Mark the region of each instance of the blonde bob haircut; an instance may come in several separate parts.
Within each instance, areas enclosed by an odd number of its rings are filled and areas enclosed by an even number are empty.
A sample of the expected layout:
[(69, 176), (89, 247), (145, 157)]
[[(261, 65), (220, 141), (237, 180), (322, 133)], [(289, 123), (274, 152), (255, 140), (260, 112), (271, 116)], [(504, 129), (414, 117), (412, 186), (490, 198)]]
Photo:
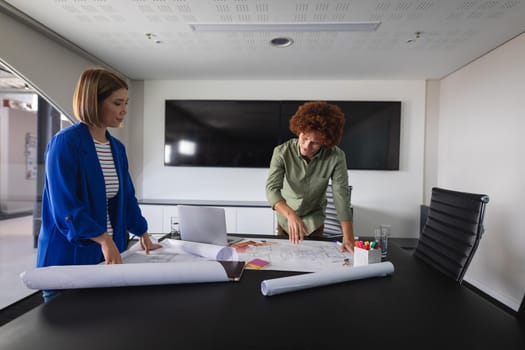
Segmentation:
[(100, 112), (103, 101), (114, 92), (123, 88), (128, 89), (128, 85), (125, 80), (116, 74), (104, 68), (96, 67), (86, 69), (81, 75), (74, 92), (73, 101), (73, 109), (76, 119), (90, 126), (101, 127)]

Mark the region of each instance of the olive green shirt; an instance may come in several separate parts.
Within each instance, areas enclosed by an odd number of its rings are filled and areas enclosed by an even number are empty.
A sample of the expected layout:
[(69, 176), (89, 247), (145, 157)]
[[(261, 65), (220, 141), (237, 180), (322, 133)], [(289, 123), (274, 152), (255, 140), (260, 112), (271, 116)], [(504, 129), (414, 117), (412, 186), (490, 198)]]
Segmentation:
[[(310, 234), (324, 223), (327, 200), (326, 199), (326, 192), (330, 178), (332, 181), (334, 203), (339, 221), (352, 221), (348, 187), (348, 176), (345, 153), (337, 146), (330, 148), (322, 147), (309, 163), (301, 156), (298, 144), (298, 138), (293, 138), (274, 148), (266, 184), (266, 197), (272, 207), (278, 202), (284, 200), (289, 207), (293, 209), (306, 225)], [(287, 218), (277, 213), (278, 223), (284, 230), (288, 230)]]

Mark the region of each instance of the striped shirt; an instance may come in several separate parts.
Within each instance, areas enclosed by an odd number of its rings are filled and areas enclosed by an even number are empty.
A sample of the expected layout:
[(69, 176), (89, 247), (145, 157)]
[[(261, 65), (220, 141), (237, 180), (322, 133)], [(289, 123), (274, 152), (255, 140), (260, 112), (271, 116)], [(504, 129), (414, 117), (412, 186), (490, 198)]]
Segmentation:
[[(116, 172), (113, 156), (110, 143), (108, 142), (103, 143), (96, 140), (94, 142), (97, 154), (102, 170), (105, 182), (106, 191), (106, 195), (107, 201), (116, 196), (118, 192), (119, 184), (119, 179)], [(110, 219), (108, 205), (106, 202), (107, 220), (107, 230), (108, 234), (113, 235), (113, 228)]]

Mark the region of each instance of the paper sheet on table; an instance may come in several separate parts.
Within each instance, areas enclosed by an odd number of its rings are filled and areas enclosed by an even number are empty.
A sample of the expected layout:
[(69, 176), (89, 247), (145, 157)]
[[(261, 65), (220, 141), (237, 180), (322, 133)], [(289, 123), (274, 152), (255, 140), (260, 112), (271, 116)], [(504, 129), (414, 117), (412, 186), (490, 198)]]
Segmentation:
[(219, 261), (196, 261), (169, 263), (146, 263), (99, 265), (84, 265), (52, 266), (35, 269), (23, 272), (20, 276), (22, 280), (28, 288), (40, 290), (67, 289), (110, 287), (187, 283), (220, 282), (229, 281), (228, 275)]
[(186, 261), (192, 261), (206, 259), (210, 260), (233, 261), (239, 261), (237, 252), (231, 247), (185, 241), (169, 239), (166, 239), (158, 243), (163, 247), (158, 249), (150, 251), (148, 255), (141, 248), (139, 244), (135, 244), (122, 254), (123, 263), (165, 262)]
[(261, 291), (264, 296), (269, 296), (301, 290), (316, 287), (332, 284), (361, 279), (384, 276), (394, 273), (394, 265), (390, 262), (383, 262), (374, 264), (352, 267), (339, 267), (331, 269), (327, 269), (322, 271), (287, 277), (265, 280), (261, 282)]
[[(261, 259), (270, 262), (261, 269), (269, 270), (315, 272), (342, 266), (347, 258), (347, 265), (353, 265), (353, 254), (346, 252), (342, 253), (337, 243), (325, 241), (305, 240), (298, 244), (293, 244), (289, 240), (279, 239), (246, 239), (241, 242), (231, 245), (234, 247), (243, 247), (237, 251), (240, 260), (248, 262), (254, 259)], [(254, 244), (245, 245), (250, 242)]]

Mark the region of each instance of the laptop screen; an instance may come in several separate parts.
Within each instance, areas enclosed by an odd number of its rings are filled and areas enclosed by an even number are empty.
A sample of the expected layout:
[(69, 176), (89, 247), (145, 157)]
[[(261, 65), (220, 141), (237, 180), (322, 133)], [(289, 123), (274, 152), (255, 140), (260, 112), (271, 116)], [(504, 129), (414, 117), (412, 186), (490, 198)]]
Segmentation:
[(225, 246), (228, 244), (227, 237), (225, 213), (224, 208), (184, 205), (178, 205), (181, 239), (188, 241), (211, 244)]

